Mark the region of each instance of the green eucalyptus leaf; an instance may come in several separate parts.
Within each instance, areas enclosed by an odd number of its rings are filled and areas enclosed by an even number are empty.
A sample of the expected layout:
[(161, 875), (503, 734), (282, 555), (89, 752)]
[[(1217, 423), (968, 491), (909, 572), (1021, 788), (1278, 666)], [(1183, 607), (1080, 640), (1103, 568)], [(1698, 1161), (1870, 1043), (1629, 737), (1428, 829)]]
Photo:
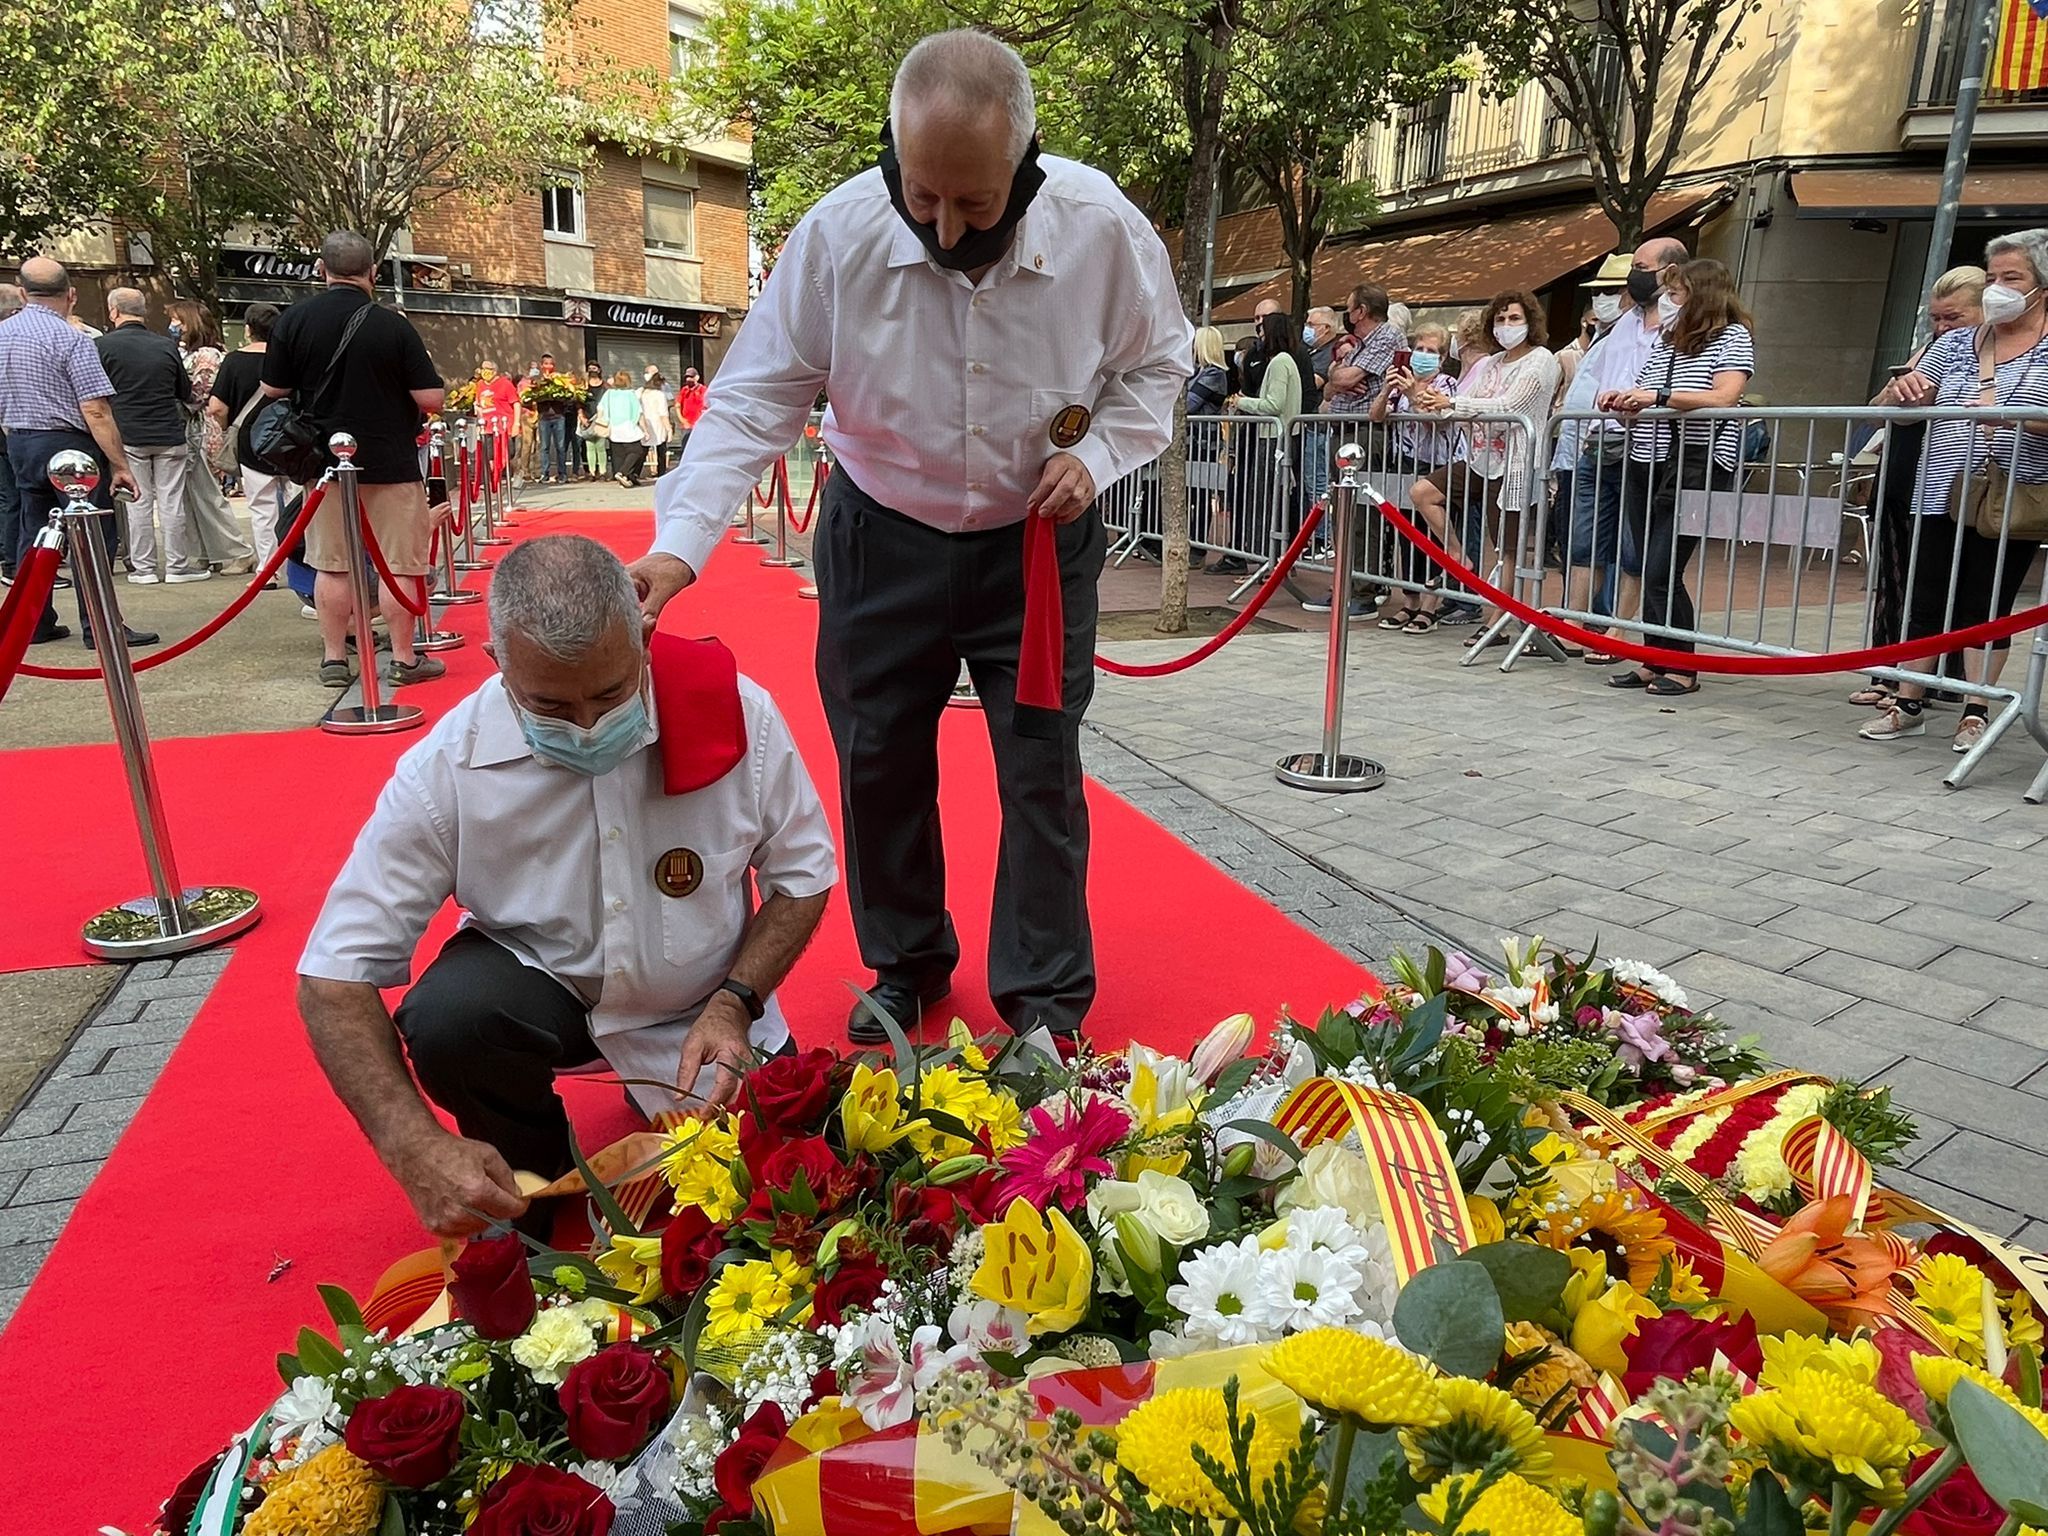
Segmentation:
[(1996, 1504), (2028, 1525), (2048, 1526), (2048, 1439), (2017, 1410), (1974, 1382), (1958, 1381), (1947, 1403), (1959, 1446), (1982, 1487)]
[(1509, 1240), (1480, 1245), (1460, 1255), (1463, 1260), (1481, 1265), (1491, 1277), (1507, 1322), (1531, 1321), (1544, 1315), (1557, 1305), (1573, 1270), (1566, 1254), (1533, 1244)]
[(1418, 1272), (1399, 1292), (1392, 1319), (1399, 1341), (1450, 1374), (1476, 1378), (1488, 1376), (1500, 1358), (1506, 1322), (1492, 1276), (1483, 1265), (1460, 1259), (1432, 1265)]

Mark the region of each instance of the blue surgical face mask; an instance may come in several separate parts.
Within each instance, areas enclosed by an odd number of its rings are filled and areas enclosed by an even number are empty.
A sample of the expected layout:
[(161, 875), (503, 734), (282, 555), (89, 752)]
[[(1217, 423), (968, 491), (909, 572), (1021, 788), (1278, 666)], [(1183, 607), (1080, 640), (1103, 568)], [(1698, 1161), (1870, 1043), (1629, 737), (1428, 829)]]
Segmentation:
[(1302, 334), (1304, 345), (1312, 349), (1318, 345), (1317, 331), (1313, 325), (1306, 325)]
[(179, 340), (182, 336), (184, 328), (180, 322), (173, 320), (167, 324), (167, 335), (174, 341)]
[(1425, 351), (1413, 351), (1410, 356), (1409, 369), (1412, 375), (1418, 380), (1425, 380), (1435, 375), (1440, 370), (1441, 360), (1437, 353)]
[(631, 697), (607, 712), (586, 728), (569, 721), (535, 715), (513, 701), (524, 737), (537, 758), (594, 779), (610, 772), (647, 743), (651, 723), (643, 690), (636, 690)]

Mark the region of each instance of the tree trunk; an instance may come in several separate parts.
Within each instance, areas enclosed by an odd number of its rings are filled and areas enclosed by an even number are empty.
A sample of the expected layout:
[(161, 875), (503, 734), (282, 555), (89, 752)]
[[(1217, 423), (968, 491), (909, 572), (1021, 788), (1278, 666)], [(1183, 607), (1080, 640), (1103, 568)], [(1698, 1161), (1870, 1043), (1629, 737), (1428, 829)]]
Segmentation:
[[(1205, 237), (1216, 194), (1216, 172), (1226, 91), (1231, 27), (1222, 5), (1211, 12), (1207, 51), (1191, 48), (1183, 56), (1188, 73), (1186, 99), (1195, 109), (1190, 118), (1190, 168), (1182, 231), (1179, 289), (1184, 309), (1191, 319), (1200, 319), (1203, 263), (1194, 242)], [(1162, 530), (1161, 595), (1155, 629), (1162, 634), (1179, 634), (1186, 630), (1190, 548), (1189, 509), (1186, 486), (1185, 395), (1175, 401), (1172, 439), (1159, 464)]]

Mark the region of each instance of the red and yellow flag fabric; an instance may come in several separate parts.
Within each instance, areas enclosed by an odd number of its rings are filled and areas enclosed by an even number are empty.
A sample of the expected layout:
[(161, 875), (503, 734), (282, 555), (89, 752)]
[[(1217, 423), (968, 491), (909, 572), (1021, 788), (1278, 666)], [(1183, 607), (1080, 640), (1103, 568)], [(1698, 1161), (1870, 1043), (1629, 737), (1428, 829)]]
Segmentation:
[(2048, 88), (2048, 0), (2002, 0), (1990, 85), (1994, 91), (2020, 93)]

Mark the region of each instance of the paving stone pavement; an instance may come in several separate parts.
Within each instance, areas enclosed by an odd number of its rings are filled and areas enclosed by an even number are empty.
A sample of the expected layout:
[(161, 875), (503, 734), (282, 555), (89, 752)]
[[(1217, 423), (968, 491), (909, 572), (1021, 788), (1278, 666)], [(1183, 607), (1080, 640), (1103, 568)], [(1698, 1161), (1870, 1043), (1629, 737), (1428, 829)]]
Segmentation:
[[(1667, 702), (1605, 688), (1606, 671), (1529, 657), (1504, 676), (1494, 664), (1461, 669), (1453, 632), (1411, 637), (1352, 627), (1344, 749), (1385, 761), (1389, 783), (1368, 795), (1328, 796), (1286, 789), (1271, 774), (1277, 757), (1320, 746), (1325, 641), (1317, 635), (1244, 635), (1199, 668), (1159, 679), (1100, 678), (1090, 724), (1179, 788), (1155, 789), (1185, 825), (1213, 829), (1190, 793), (1481, 955), (1510, 931), (1653, 963), (1788, 1065), (1890, 1086), (1922, 1126), (1896, 1187), (2035, 1248), (2048, 1247), (2048, 808), (2021, 801), (2041, 757), (2023, 731), (2013, 730), (1963, 791), (1942, 788), (1954, 712), (1933, 712), (1927, 737), (1880, 746), (1854, 736), (1868, 712), (1845, 704), (1856, 678), (1712, 680), (1697, 695)], [(1185, 641), (1105, 645), (1120, 660), (1156, 662), (1189, 649)], [(1372, 961), (1387, 957), (1383, 924), (1363, 947)]]
[(0, 1125), (0, 1328), (9, 1320), (81, 1195), (104, 1162), (228, 962), (231, 948), (173, 959), (138, 962), (88, 1018), (45, 1076)]

